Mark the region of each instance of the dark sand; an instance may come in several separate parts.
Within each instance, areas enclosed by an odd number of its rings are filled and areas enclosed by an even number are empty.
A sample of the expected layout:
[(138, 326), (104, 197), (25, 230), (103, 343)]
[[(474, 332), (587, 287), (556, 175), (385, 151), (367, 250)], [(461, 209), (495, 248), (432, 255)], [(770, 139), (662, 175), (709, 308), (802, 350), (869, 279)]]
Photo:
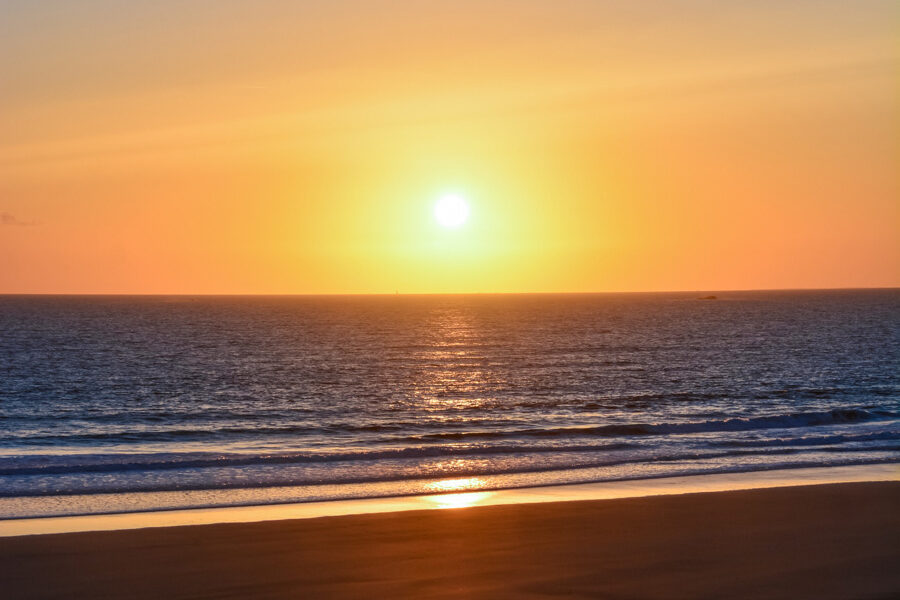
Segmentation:
[(0, 538), (0, 598), (9, 598), (367, 598), (900, 598), (900, 482), (842, 484), (582, 502), (551, 503), (331, 517), (315, 519)]

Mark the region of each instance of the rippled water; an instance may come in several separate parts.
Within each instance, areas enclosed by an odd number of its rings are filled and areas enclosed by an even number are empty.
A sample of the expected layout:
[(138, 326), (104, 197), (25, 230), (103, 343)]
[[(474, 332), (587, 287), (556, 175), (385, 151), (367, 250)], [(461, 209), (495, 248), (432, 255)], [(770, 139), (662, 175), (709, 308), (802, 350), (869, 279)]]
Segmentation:
[[(900, 291), (722, 292), (717, 300), (699, 300), (697, 294), (375, 297), (0, 297), (0, 497), (117, 492), (241, 489), (234, 499), (264, 486), (292, 486), (291, 500), (421, 491), (440, 479), (459, 479), (459, 488), (614, 479), (702, 472), (899, 461), (900, 451)], [(195, 504), (196, 495), (183, 495), (165, 506)]]

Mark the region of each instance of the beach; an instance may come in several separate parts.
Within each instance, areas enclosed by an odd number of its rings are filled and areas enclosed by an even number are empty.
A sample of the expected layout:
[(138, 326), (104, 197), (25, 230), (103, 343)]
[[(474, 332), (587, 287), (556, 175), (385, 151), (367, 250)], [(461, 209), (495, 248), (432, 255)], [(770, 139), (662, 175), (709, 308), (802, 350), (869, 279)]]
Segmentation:
[(414, 0), (0, 1), (0, 600), (234, 600), (900, 599), (900, 180), (898, 173), (897, 1), (712, 2), (708, 0), (423, 2)]
[(888, 598), (900, 595), (900, 482), (849, 483), (589, 501), (536, 503), (257, 522), (26, 536), (0, 538), (0, 576), (6, 598), (424, 598)]

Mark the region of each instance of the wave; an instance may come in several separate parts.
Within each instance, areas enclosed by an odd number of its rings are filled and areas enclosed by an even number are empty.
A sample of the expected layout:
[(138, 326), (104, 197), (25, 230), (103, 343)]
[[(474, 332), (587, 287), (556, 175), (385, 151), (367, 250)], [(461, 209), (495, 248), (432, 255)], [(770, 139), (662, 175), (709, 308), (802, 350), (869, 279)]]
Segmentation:
[[(236, 477), (221, 477), (211, 472), (179, 479), (135, 477), (108, 480), (84, 478), (53, 482), (48, 486), (19, 485), (0, 490), (0, 498), (119, 493), (319, 486), (340, 486), (356, 484), (388, 484), (409, 481), (469, 477), (489, 477), (522, 474), (548, 474), (564, 472), (578, 472), (593, 469), (627, 469), (631, 466), (642, 465), (660, 472), (660, 476), (672, 476), (693, 471), (701, 472), (700, 465), (714, 466), (715, 472), (734, 472), (799, 467), (815, 467), (860, 464), (887, 464), (900, 463), (900, 459), (885, 454), (861, 456), (833, 454), (834, 458), (824, 459), (799, 449), (775, 452), (761, 449), (720, 452), (683, 452), (652, 457), (645, 455), (587, 461), (574, 464), (540, 465), (517, 464), (508, 465), (461, 463), (436, 473), (424, 473), (418, 469), (372, 470), (365, 467), (339, 474), (328, 471), (300, 474), (280, 471), (270, 472), (242, 473)], [(740, 462), (741, 457), (764, 456), (768, 457), (764, 463), (756, 460)], [(618, 478), (599, 475), (585, 481), (614, 480)], [(642, 479), (648, 476), (639, 467), (639, 474), (625, 478)]]
[(628, 423), (580, 427), (546, 427), (542, 428), (459, 430), (401, 435), (391, 435), (418, 428), (431, 427), (453, 428), (483, 426), (514, 426), (517, 421), (500, 421), (493, 419), (457, 420), (436, 425), (418, 422), (368, 423), (361, 424), (335, 423), (314, 426), (301, 424), (259, 427), (245, 426), (235, 427), (108, 431), (52, 436), (25, 433), (8, 437), (7, 442), (38, 445), (53, 443), (88, 444), (92, 442), (171, 442), (217, 438), (239, 435), (253, 436), (266, 435), (326, 435), (346, 433), (364, 433), (389, 434), (382, 441), (397, 443), (418, 443), (437, 441), (491, 440), (525, 438), (606, 437), (650, 436), (797, 428), (856, 423), (900, 418), (900, 413), (883, 410), (848, 408), (814, 412), (801, 412), (768, 416), (687, 422), (649, 423)]
[(708, 442), (708, 446), (727, 447), (764, 447), (841, 445), (877, 441), (891, 441), (900, 440), (900, 431), (883, 431), (874, 433), (818, 436), (806, 436), (798, 438), (779, 438), (739, 440), (725, 440)]
[[(39, 445), (51, 443), (82, 444), (93, 442), (175, 442), (190, 439), (201, 440), (231, 436), (288, 435), (302, 435), (325, 436), (336, 434), (375, 433), (391, 433), (415, 430), (430, 426), (419, 421), (408, 420), (385, 423), (354, 423), (338, 422), (314, 424), (295, 423), (291, 424), (255, 426), (245, 424), (237, 426), (212, 423), (207, 427), (177, 428), (136, 429), (134, 424), (125, 424), (118, 428), (98, 428), (80, 433), (50, 435), (25, 431), (17, 434), (9, 433), (0, 442)], [(522, 423), (520, 421), (489, 419), (459, 419), (445, 420), (434, 426), (453, 428), (480, 426), (498, 426)]]
[[(404, 437), (394, 441), (418, 442), (418, 445), (329, 452), (300, 451), (265, 454), (190, 452), (175, 453), (32, 455), (0, 458), (0, 476), (57, 475), (84, 473), (104, 473), (286, 465), (307, 465), (319, 463), (343, 463), (417, 459), (470, 458), (482, 456), (599, 453), (641, 449), (645, 460), (651, 453), (653, 460), (665, 459), (666, 446), (683, 445), (679, 440), (644, 442), (640, 436), (716, 432), (741, 432), (878, 421), (897, 417), (896, 412), (841, 409), (824, 412), (797, 413), (777, 416), (680, 423), (610, 425), (590, 428), (559, 428), (499, 431), (476, 431), (446, 432)], [(769, 451), (789, 452), (791, 447), (835, 446), (840, 450), (852, 451), (856, 448), (848, 445), (872, 442), (892, 442), (900, 440), (900, 431), (885, 431), (761, 439), (702, 439), (690, 445), (695, 449), (734, 448), (733, 453), (752, 452), (759, 448)], [(585, 443), (577, 443), (578, 438), (611, 438)], [(528, 437), (555, 440), (537, 443), (525, 441)], [(421, 442), (435, 439), (448, 443), (428, 445)], [(897, 450), (897, 446), (883, 446), (878, 450)], [(860, 450), (875, 450), (870, 445)]]
[(620, 424), (584, 427), (540, 428), (523, 429), (510, 432), (443, 432), (409, 436), (409, 439), (423, 440), (430, 439), (448, 439), (452, 440), (507, 437), (511, 435), (529, 437), (565, 437), (592, 436), (607, 437), (728, 432), (735, 432), (770, 429), (785, 429), (866, 422), (898, 418), (900, 413), (881, 410), (845, 409), (834, 409), (829, 411), (796, 413), (760, 417), (740, 418), (694, 422), (646, 424), (647, 423)]
[(541, 446), (505, 445), (479, 446), (434, 446), (371, 450), (355, 452), (316, 453), (304, 452), (271, 455), (209, 454), (197, 453), (133, 455), (67, 455), (68, 461), (60, 461), (60, 457), (46, 455), (0, 459), (0, 463), (26, 463), (21, 466), (0, 466), (0, 476), (45, 475), (80, 473), (106, 473), (138, 470), (143, 471), (207, 468), (323, 463), (401, 459), (456, 457), (467, 457), (503, 454), (527, 454), (593, 452), (603, 452), (636, 448), (637, 444), (623, 443), (611, 443), (602, 445)]

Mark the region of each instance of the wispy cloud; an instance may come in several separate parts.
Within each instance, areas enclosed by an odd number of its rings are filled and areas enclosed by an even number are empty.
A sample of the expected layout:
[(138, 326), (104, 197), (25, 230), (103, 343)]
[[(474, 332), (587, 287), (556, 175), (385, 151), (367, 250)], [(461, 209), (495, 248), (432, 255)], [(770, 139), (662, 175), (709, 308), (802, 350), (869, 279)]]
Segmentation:
[(33, 221), (24, 221), (19, 219), (13, 215), (9, 213), (5, 212), (0, 212), (0, 225), (5, 226), (32, 226), (37, 224)]

